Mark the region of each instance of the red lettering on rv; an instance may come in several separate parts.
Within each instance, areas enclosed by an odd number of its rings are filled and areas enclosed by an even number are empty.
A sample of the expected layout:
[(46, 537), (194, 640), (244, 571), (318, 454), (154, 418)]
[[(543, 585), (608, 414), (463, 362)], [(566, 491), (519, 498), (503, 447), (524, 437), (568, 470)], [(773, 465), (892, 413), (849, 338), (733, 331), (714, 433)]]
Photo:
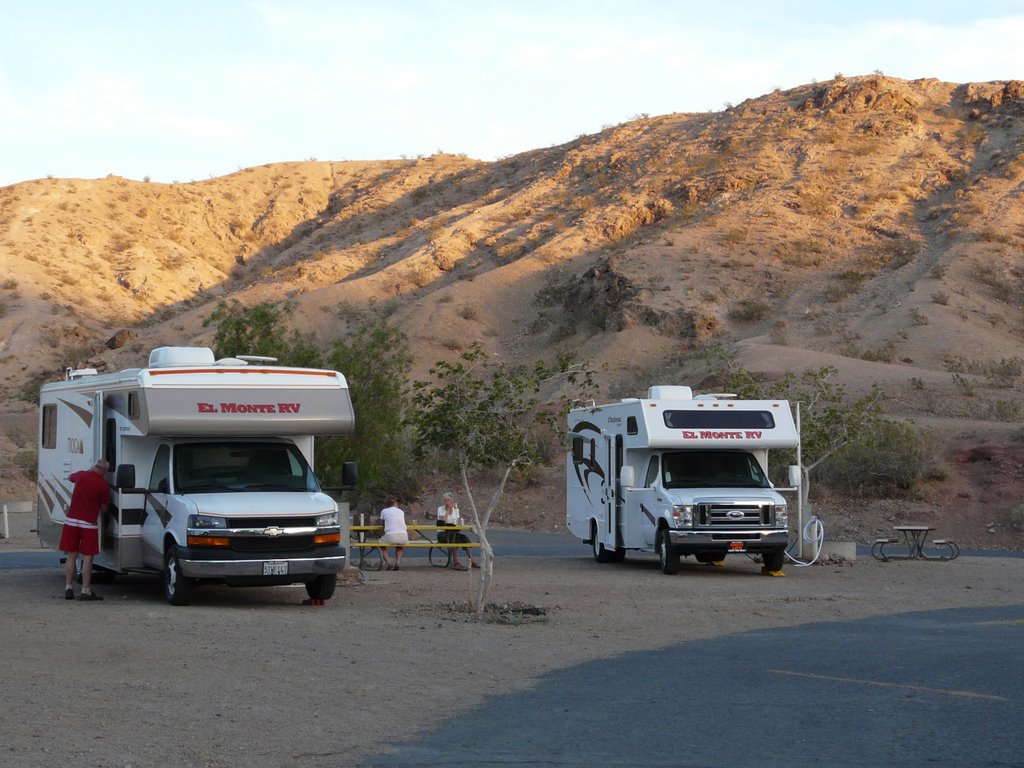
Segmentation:
[(759, 440), (762, 435), (762, 431), (758, 430), (756, 431), (746, 431), (745, 436), (748, 439)]
[(744, 436), (742, 432), (718, 431), (711, 431), (705, 430), (700, 432), (700, 438), (705, 439), (743, 439)]
[(220, 407), (221, 412), (226, 413), (277, 413), (276, 405), (272, 404), (223, 403), (222, 403), (221, 402)]
[(243, 414), (276, 413), (299, 414), (301, 409), (301, 403), (223, 403), (217, 404), (205, 402), (197, 402), (197, 409), (198, 413), (234, 413)]

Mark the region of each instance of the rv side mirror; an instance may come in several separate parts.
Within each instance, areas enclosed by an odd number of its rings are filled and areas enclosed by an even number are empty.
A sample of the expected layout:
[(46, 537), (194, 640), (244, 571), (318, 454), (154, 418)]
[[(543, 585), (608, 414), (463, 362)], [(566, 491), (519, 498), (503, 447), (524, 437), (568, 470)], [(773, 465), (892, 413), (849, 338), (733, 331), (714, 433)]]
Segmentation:
[(635, 484), (635, 472), (633, 466), (623, 466), (620, 471), (620, 485), (623, 487), (633, 487)]
[(342, 468), (341, 484), (343, 488), (348, 489), (354, 488), (358, 484), (359, 476), (357, 462), (348, 461), (343, 463)]
[(574, 436), (571, 441), (571, 450), (574, 463), (580, 463), (583, 459), (583, 439), (577, 436)]
[(788, 468), (788, 481), (790, 486), (795, 487), (800, 487), (802, 480), (802, 476), (801, 467), (798, 465), (790, 465)]
[(115, 487), (119, 489), (134, 488), (136, 483), (135, 466), (132, 464), (117, 465), (115, 477)]

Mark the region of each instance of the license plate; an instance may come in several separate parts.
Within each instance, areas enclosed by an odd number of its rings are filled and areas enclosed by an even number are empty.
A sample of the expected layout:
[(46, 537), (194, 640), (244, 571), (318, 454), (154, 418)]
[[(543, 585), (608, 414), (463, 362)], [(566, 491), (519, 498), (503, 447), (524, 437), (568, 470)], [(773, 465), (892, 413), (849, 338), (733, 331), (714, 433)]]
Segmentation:
[(729, 550), (736, 552), (741, 552), (745, 550), (745, 544), (742, 542), (730, 542), (729, 546)]
[(288, 574), (288, 561), (269, 561), (263, 563), (263, 575), (269, 576), (284, 575)]

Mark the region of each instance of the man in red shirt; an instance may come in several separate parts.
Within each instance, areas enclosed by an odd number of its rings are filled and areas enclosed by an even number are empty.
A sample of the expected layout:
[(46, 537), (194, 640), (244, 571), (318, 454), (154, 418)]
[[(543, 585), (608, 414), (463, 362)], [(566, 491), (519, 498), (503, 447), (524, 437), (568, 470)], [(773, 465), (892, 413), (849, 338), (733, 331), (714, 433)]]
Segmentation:
[(108, 460), (100, 458), (91, 469), (74, 472), (69, 477), (74, 487), (61, 535), (60, 548), (67, 556), (65, 568), (65, 599), (75, 599), (72, 586), (77, 558), (80, 552), (83, 558), (81, 600), (102, 600), (102, 596), (92, 593), (91, 586), (93, 556), (99, 553), (98, 516), (109, 507), (110, 491), (105, 479), (109, 466)]

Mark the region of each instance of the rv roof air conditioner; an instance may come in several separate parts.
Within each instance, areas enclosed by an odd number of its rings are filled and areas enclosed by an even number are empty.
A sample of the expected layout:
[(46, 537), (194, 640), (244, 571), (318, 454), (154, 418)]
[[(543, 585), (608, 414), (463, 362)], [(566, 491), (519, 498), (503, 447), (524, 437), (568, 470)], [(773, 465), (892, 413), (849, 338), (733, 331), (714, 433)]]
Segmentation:
[(150, 352), (148, 368), (163, 368), (202, 365), (213, 365), (215, 360), (213, 352), (210, 348), (202, 347), (160, 347)]
[(82, 368), (78, 369), (66, 368), (66, 380), (73, 380), (84, 377), (97, 375), (98, 371), (94, 368)]
[(692, 388), (688, 386), (674, 385), (661, 385), (649, 387), (648, 399), (653, 400), (689, 400), (693, 399)]

